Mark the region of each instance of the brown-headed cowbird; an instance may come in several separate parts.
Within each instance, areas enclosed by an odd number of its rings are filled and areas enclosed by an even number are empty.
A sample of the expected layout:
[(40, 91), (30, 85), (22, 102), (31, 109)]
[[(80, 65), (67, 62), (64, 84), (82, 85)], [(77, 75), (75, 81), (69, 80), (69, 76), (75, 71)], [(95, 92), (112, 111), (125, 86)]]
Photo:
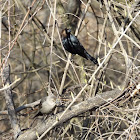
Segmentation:
[(60, 103), (56, 96), (52, 94), (50, 95), (49, 95), (46, 97), (42, 98), (39, 105), (39, 109), (35, 116), (33, 117), (34, 119), (37, 115), (38, 116), (45, 114), (47, 115), (48, 114), (52, 112), (53, 110), (54, 108), (55, 110), (55, 107), (60, 105)]
[(71, 34), (71, 30), (66, 28), (62, 31), (61, 35), (62, 37), (62, 42), (65, 49), (66, 50), (71, 53), (73, 54), (77, 54), (87, 59), (88, 61), (88, 59), (92, 61), (93, 63), (98, 65), (98, 63), (96, 59), (89, 54), (81, 44), (77, 38), (73, 35)]

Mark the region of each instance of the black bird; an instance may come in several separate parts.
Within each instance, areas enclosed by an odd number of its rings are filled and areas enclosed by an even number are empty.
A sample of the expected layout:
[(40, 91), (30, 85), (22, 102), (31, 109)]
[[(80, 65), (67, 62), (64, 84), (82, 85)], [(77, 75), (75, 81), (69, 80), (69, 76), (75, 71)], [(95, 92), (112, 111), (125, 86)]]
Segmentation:
[(62, 42), (65, 49), (66, 50), (71, 53), (73, 54), (77, 54), (87, 59), (88, 61), (88, 59), (92, 61), (93, 63), (98, 65), (98, 61), (88, 53), (85, 49), (81, 44), (77, 38), (73, 35), (71, 34), (71, 30), (66, 28), (62, 31), (61, 35), (62, 37)]

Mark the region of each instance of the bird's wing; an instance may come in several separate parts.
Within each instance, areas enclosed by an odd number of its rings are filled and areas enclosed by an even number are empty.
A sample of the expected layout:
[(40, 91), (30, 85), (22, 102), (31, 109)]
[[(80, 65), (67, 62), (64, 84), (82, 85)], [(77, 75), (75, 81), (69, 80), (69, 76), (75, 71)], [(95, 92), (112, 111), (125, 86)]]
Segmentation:
[(88, 59), (85, 53), (86, 50), (84, 48), (77, 38), (75, 36), (71, 35), (71, 37), (70, 35), (71, 41), (73, 45), (74, 49), (76, 53), (77, 54), (87, 59)]
[(72, 42), (70, 37), (68, 37), (62, 40), (64, 41), (62, 42), (65, 49), (69, 52), (73, 54), (76, 54), (75, 47), (73, 43), (74, 42)]
[(79, 41), (74, 35), (70, 35), (70, 38), (73, 46), (82, 46)]

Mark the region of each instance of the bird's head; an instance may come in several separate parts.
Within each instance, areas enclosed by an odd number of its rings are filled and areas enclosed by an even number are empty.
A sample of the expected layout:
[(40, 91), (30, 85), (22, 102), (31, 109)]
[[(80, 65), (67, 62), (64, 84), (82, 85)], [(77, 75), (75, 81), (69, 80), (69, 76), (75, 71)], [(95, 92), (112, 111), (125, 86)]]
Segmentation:
[(62, 30), (61, 36), (64, 38), (68, 37), (70, 35), (71, 31), (70, 29), (64, 28), (66, 29)]
[(66, 33), (69, 34), (71, 33), (71, 29), (69, 29), (65, 28)]

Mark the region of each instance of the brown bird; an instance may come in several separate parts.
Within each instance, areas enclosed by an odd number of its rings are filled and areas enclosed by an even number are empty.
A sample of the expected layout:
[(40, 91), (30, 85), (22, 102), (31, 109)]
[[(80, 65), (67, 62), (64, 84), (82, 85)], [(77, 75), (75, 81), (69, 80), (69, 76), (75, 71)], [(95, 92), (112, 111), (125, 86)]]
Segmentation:
[(60, 102), (55, 95), (51, 94), (52, 95), (48, 95), (48, 96), (41, 99), (39, 107), (39, 111), (37, 113), (33, 118), (36, 118), (34, 117), (42, 115), (46, 114), (46, 115), (51, 113), (55, 108), (56, 106), (60, 106), (61, 103)]
[(73, 35), (71, 34), (71, 30), (66, 28), (66, 29), (63, 30), (61, 34), (62, 38), (63, 47), (69, 52), (73, 54), (77, 54), (87, 59), (88, 61), (88, 59), (92, 61), (93, 63), (98, 65), (98, 61), (88, 53), (85, 49), (81, 44), (77, 38)]

